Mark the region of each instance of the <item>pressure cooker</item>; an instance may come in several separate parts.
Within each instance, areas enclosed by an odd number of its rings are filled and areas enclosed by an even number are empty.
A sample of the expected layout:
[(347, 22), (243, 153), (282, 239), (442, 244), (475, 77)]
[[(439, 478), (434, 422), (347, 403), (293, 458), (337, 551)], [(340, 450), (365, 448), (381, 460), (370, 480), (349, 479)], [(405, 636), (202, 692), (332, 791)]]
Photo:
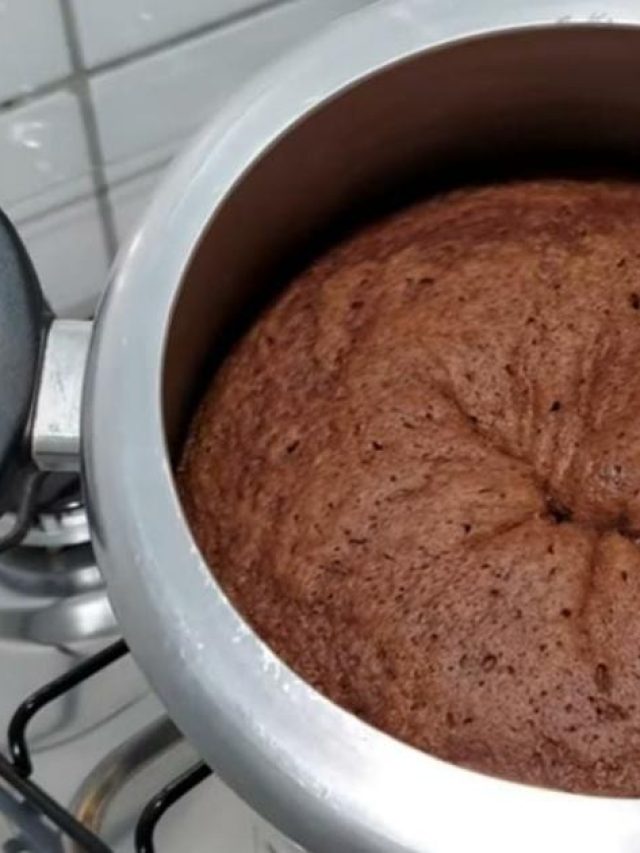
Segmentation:
[(227, 783), (287, 835), (314, 853), (563, 853), (637, 853), (640, 849), (640, 801), (555, 792), (494, 778), (448, 764), (377, 731), (316, 692), (272, 653), (231, 605), (200, 553), (184, 516), (174, 482), (174, 460), (203, 377), (247, 308), (260, 303), (284, 261), (348, 211), (415, 179), (437, 182), (489, 162), (506, 166), (541, 156), (572, 162), (588, 154), (631, 165), (640, 157), (640, 3), (636, 0), (492, 0), (451, 3), (444, 0), (381, 0), (349, 16), (259, 77), (220, 111), (173, 167), (115, 266), (94, 324), (52, 317), (20, 240), (6, 218), (0, 222), (0, 352), (4, 389), (0, 426), (1, 494), (13, 496), (14, 524), (5, 545), (27, 520), (44, 472), (81, 470), (96, 555), (122, 630), (134, 656), (180, 728)]

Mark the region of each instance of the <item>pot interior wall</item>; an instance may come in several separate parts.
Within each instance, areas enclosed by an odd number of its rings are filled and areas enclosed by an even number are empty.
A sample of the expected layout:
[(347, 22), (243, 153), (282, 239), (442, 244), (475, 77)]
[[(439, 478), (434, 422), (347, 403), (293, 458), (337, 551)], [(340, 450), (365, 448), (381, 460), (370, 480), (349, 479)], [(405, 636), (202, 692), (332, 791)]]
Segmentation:
[(177, 298), (166, 345), (164, 403), (169, 446), (176, 448), (204, 379), (241, 328), (318, 239), (348, 215), (373, 209), (382, 200), (396, 200), (403, 189), (456, 183), (497, 171), (515, 175), (532, 168), (562, 170), (593, 164), (603, 172), (640, 170), (640, 29), (593, 25), (577, 26), (562, 25), (547, 29), (522, 30), (473, 38), (419, 54), (367, 77), (299, 121), (245, 174), (214, 213), (192, 257)]

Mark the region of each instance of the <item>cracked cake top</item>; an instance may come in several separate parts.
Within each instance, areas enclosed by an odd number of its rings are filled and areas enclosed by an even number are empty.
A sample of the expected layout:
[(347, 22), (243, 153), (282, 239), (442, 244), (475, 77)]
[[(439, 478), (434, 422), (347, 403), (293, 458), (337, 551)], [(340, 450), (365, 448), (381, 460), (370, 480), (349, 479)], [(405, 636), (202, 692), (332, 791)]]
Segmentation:
[(640, 795), (640, 185), (631, 182), (547, 179), (465, 188), (413, 205), (356, 231), (318, 258), (285, 288), (236, 346), (218, 371), (195, 416), (179, 469), (180, 490), (198, 544), (229, 597), (267, 643), (296, 671), (336, 702), (389, 733), (444, 759), (508, 778), (575, 791), (620, 795)]

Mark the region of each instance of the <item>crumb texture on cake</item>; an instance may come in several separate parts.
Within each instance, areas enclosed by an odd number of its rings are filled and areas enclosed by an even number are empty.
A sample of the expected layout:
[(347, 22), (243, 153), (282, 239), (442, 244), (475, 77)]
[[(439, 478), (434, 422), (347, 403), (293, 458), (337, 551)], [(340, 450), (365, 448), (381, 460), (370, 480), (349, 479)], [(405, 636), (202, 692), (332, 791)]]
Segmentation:
[(547, 179), (461, 189), (402, 210), (356, 232), (317, 259), (287, 287), (236, 346), (215, 377), (195, 416), (180, 465), (179, 484), (187, 514), (202, 552), (235, 605), (279, 656), (327, 696), (379, 728), (443, 759), (503, 777), (574, 791), (640, 796), (640, 186), (632, 182)]

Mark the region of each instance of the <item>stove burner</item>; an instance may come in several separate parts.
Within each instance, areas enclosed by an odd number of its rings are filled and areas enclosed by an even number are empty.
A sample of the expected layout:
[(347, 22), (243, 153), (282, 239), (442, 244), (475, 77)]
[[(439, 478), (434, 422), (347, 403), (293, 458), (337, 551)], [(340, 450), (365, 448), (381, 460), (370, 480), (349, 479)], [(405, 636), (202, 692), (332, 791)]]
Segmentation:
[(85, 508), (79, 499), (73, 499), (64, 505), (48, 511), (39, 511), (36, 515), (27, 534), (21, 545), (30, 548), (61, 548), (88, 543), (90, 539), (88, 522)]
[[(95, 562), (90, 543), (90, 535), (86, 512), (83, 504), (79, 478), (75, 475), (52, 474), (45, 478), (39, 488), (38, 499), (28, 527), (20, 542), (0, 555), (0, 582), (27, 595), (52, 596), (71, 595), (101, 588), (103, 583)], [(7, 512), (0, 520), (0, 540), (6, 531), (15, 527), (16, 515)]]
[[(80, 480), (77, 475), (61, 474), (55, 473), (44, 476), (38, 487), (38, 491), (28, 528), (19, 544), (32, 547), (59, 548), (88, 542), (90, 537), (88, 524), (83, 502)], [(14, 513), (8, 511), (0, 520), (0, 536), (15, 525), (16, 517)]]
[(38, 812), (46, 817), (70, 837), (81, 844), (83, 849), (92, 853), (111, 853), (108, 846), (77, 820), (31, 778), (33, 769), (26, 734), (27, 726), (38, 711), (127, 654), (128, 649), (124, 641), (118, 641), (75, 667), (67, 673), (47, 684), (27, 698), (17, 709), (10, 722), (7, 734), (11, 761), (0, 752), (0, 775), (11, 788), (25, 798)]
[[(43, 484), (36, 510), (29, 527), (20, 544), (0, 554), (0, 637), (53, 645), (70, 644), (116, 634), (116, 624), (92, 550), (86, 512), (81, 499), (80, 485), (77, 476), (50, 475)], [(7, 513), (0, 521), (0, 537), (15, 525), (15, 517)]]
[[(104, 708), (104, 697), (112, 695), (114, 685), (122, 685), (123, 678), (137, 670), (122, 640), (88, 658), (32, 692), (35, 685), (47, 680), (49, 669), (42, 668), (42, 681), (35, 680), (23, 691), (11, 691), (15, 703), (6, 703), (0, 721), (11, 721), (4, 737), (0, 730), (0, 741), (6, 742), (9, 750), (0, 749), (0, 849), (10, 853), (34, 853), (45, 850), (58, 853), (122, 853), (126, 850), (141, 853), (216, 849), (248, 853), (303, 853), (302, 849), (289, 841), (236, 797), (201, 761), (192, 746), (185, 740), (151, 692), (114, 714), (114, 708)], [(128, 714), (128, 724), (105, 728), (105, 721), (82, 730), (91, 733), (90, 740), (82, 739), (85, 746), (102, 738), (103, 744), (78, 760), (78, 748), (72, 756), (51, 753), (52, 742), (42, 740), (42, 732), (47, 730), (47, 719), (73, 706), (84, 705), (88, 697), (116, 723), (122, 711)], [(59, 744), (70, 744), (67, 726), (54, 730)], [(16, 695), (30, 697), (16, 708)], [(3, 815), (9, 819), (3, 833)], [(72, 833), (60, 833), (57, 827)]]
[[(30, 696), (18, 707), (9, 724), (7, 735), (9, 759), (0, 752), (0, 776), (12, 790), (21, 795), (33, 808), (35, 813), (44, 816), (79, 846), (74, 848), (93, 853), (112, 853), (111, 849), (90, 827), (91, 821), (82, 822), (47, 793), (32, 777), (33, 769), (27, 735), (27, 726), (38, 712), (82, 683), (118, 661), (128, 653), (128, 647), (122, 639), (80, 663), (65, 674), (45, 685)], [(136, 853), (154, 853), (153, 834), (159, 820), (169, 808), (211, 774), (210, 768), (199, 762), (157, 793), (142, 811), (135, 832)], [(162, 750), (180, 738), (178, 731), (167, 717), (145, 731), (134, 765), (147, 763), (158, 747)], [(117, 777), (120, 768), (116, 760), (114, 767)], [(113, 784), (107, 786), (111, 792)]]
[[(0, 581), (12, 589), (28, 595), (49, 596), (71, 595), (101, 588), (104, 584), (97, 568), (90, 541), (86, 514), (83, 505), (75, 503), (54, 512), (39, 512), (22, 543), (0, 556)], [(12, 524), (10, 518), (2, 523)]]

